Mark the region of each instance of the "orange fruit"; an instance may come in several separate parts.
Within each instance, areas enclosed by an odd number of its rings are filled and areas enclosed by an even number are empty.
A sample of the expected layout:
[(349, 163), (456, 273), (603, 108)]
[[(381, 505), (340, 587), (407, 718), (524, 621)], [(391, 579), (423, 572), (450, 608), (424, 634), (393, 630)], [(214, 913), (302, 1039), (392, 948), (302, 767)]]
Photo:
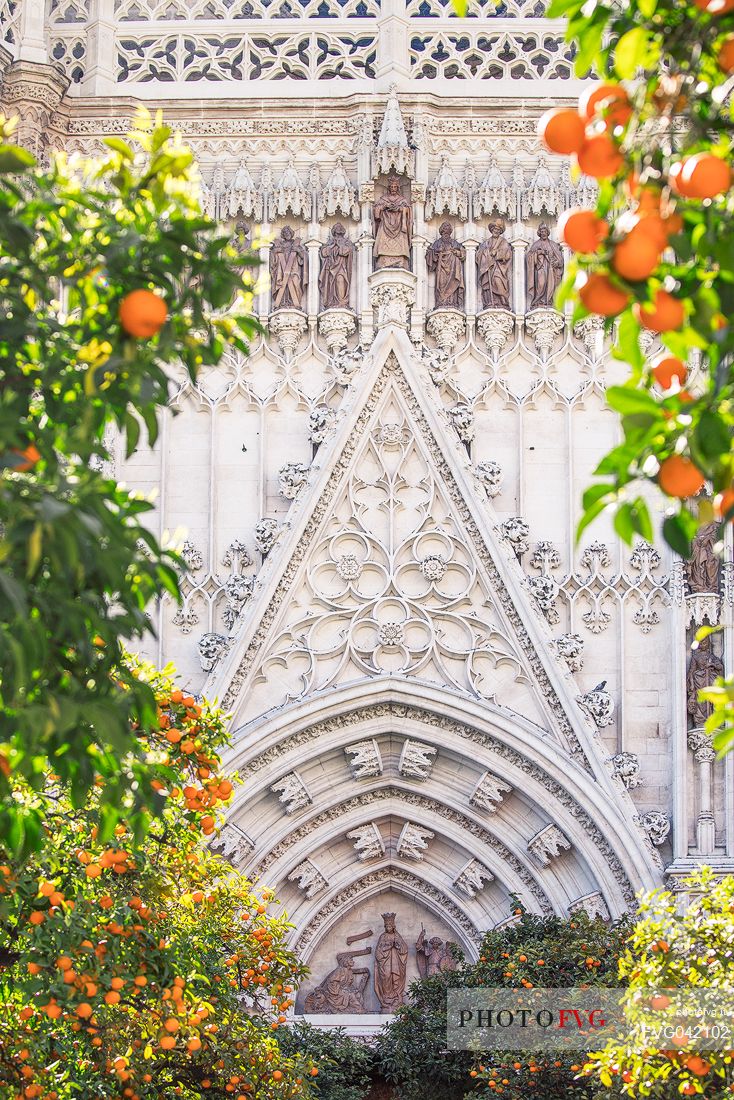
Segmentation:
[(613, 177), (619, 172), (624, 163), (624, 159), (615, 142), (606, 132), (588, 135), (578, 152), (578, 165), (583, 173), (595, 179), (604, 179)]
[(167, 320), (168, 312), (166, 304), (160, 296), (147, 289), (138, 289), (127, 294), (122, 300), (119, 307), (119, 319), (124, 330), (130, 335), (136, 338), (149, 338), (156, 334)]
[(634, 282), (640, 281), (649, 277), (658, 265), (660, 257), (660, 249), (654, 236), (637, 230), (627, 235), (615, 248), (610, 264), (617, 274), (624, 278)]
[(686, 1067), (697, 1076), (704, 1076), (708, 1074), (711, 1068), (710, 1063), (698, 1055), (693, 1055), (686, 1060)]
[(705, 482), (704, 476), (691, 460), (681, 455), (672, 455), (663, 461), (658, 472), (657, 479), (659, 486), (667, 495), (678, 498), (685, 498), (695, 495), (703, 486)]
[(104, 996), (104, 1001), (109, 1005), (113, 1005), (119, 1003), (121, 998), (119, 992), (113, 990), (109, 990)]
[(718, 64), (724, 73), (731, 74), (734, 70), (734, 34), (730, 34), (724, 39), (719, 48), (717, 59)]
[(678, 178), (679, 186), (683, 194), (689, 197), (701, 199), (710, 199), (728, 191), (731, 185), (731, 171), (727, 162), (721, 158), (707, 153), (700, 153), (684, 159)]
[(164, 1035), (159, 1041), (159, 1046), (163, 1049), (173, 1049), (176, 1044), (176, 1038), (172, 1035)]
[(33, 925), (40, 925), (45, 919), (45, 915), (42, 911), (34, 910), (29, 917), (29, 922)]
[(31, 444), (23, 450), (15, 449), (11, 452), (23, 461), (15, 461), (12, 468), (18, 472), (26, 472), (31, 469), (40, 458), (40, 453), (35, 445)]
[(173, 1017), (169, 1017), (164, 1023), (164, 1027), (167, 1032), (174, 1034), (179, 1030), (179, 1021)]
[(319, 1072), (318, 1067), (315, 1066), (311, 1068), (310, 1073), (313, 1077), (317, 1076)]
[(610, 231), (606, 221), (598, 216), (594, 210), (575, 208), (564, 212), (558, 223), (558, 231), (561, 238), (573, 251), (584, 253), (595, 253)]
[(274, 1070), (272, 1075), (273, 1079), (277, 1081), (281, 1080), (283, 1076), (282, 1071), (278, 1070)]
[(694, 0), (695, 6), (710, 15), (715, 16), (726, 14), (734, 10), (734, 0)]
[(194, 1037), (187, 1042), (187, 1048), (190, 1052), (194, 1052), (201, 1049), (202, 1044), (200, 1038)]
[(734, 488), (730, 488), (716, 495), (714, 499), (714, 512), (718, 519), (729, 519), (734, 518), (731, 514), (734, 507)]
[(538, 122), (538, 134), (548, 150), (555, 153), (567, 155), (573, 153), (578, 153), (585, 140), (585, 128), (584, 121), (578, 113), (571, 109), (564, 109), (558, 108), (546, 112)]
[(669, 997), (665, 995), (658, 995), (652, 997), (650, 1001), (650, 1007), (656, 1011), (662, 1011), (669, 1007), (671, 1001)]
[(91, 863), (85, 867), (85, 873), (87, 877), (91, 878), (95, 878), (102, 874), (102, 868), (99, 864)]
[(85, 1002), (78, 1005), (76, 1010), (76, 1014), (81, 1018), (86, 1019), (90, 1017), (93, 1013), (93, 1008), (87, 1003)]
[(608, 317), (615, 316), (624, 310), (629, 302), (629, 296), (626, 292), (615, 285), (607, 274), (596, 273), (584, 276), (585, 280), (579, 288), (579, 297), (586, 309), (593, 313)]
[(685, 381), (687, 374), (687, 369), (684, 363), (676, 356), (667, 355), (662, 358), (653, 366), (652, 374), (656, 382), (665, 390), (669, 389), (673, 385), (673, 380), (677, 380), (680, 386)]
[(638, 320), (642, 327), (654, 332), (665, 332), (681, 328), (685, 320), (685, 308), (682, 302), (666, 291), (660, 289), (655, 292), (654, 304), (649, 307), (636, 302), (634, 308)]
[(624, 125), (632, 115), (632, 110), (627, 93), (621, 85), (605, 83), (588, 88), (581, 96), (579, 102), (579, 113), (587, 122), (592, 120), (597, 114), (602, 114), (615, 125)]

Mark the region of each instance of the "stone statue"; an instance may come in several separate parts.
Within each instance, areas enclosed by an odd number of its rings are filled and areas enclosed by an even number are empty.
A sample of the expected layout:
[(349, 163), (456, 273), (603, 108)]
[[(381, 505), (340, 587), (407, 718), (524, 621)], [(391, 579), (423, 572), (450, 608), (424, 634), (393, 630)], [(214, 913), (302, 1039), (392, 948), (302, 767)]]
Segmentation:
[(693, 540), (691, 556), (687, 564), (687, 574), (690, 593), (719, 593), (719, 575), (720, 563), (715, 547), (719, 534), (719, 523), (713, 522), (702, 526)]
[(512, 258), (512, 248), (504, 236), (505, 227), (503, 221), (495, 220), (489, 224), (490, 237), (478, 247), (476, 259), (483, 307), (510, 310), (510, 285)]
[(435, 292), (435, 309), (463, 309), (465, 287), (463, 266), (465, 258), (465, 249), (452, 235), (452, 225), (448, 222), (443, 222), (439, 229), (439, 237), (428, 247), (426, 255), (428, 271), (436, 273)]
[(687, 710), (692, 728), (701, 728), (712, 712), (711, 703), (699, 701), (698, 692), (712, 684), (716, 678), (724, 674), (722, 661), (711, 651), (711, 637), (704, 637), (692, 652), (688, 668), (686, 681), (687, 695)]
[(416, 945), (416, 953), (418, 970), (421, 978), (432, 977), (438, 974), (457, 970), (457, 963), (451, 951), (451, 944), (436, 936), (427, 939), (425, 931), (422, 927)]
[(348, 309), (355, 247), (346, 235), (345, 227), (340, 223), (333, 225), (329, 239), (320, 248), (321, 267), (319, 282), (322, 308), (326, 309), (337, 308)]
[(554, 308), (554, 297), (563, 275), (563, 257), (561, 248), (557, 243), (551, 240), (548, 226), (544, 223), (538, 227), (538, 239), (529, 247), (526, 258), (528, 310), (539, 308)]
[(375, 971), (374, 975), (375, 991), (381, 1006), (381, 1011), (386, 1013), (393, 1012), (402, 1003), (405, 989), (408, 948), (406, 942), (396, 930), (395, 913), (386, 913), (382, 915), (384, 923), (384, 931), (378, 939), (375, 951)]
[(400, 194), (400, 184), (397, 176), (389, 176), (387, 192), (374, 202), (373, 213), (376, 228), (376, 233), (374, 246), (375, 270), (390, 268), (410, 269), (410, 259), (413, 225), (412, 209), (410, 203)]
[(281, 231), (280, 237), (273, 242), (270, 255), (270, 270), (273, 310), (284, 309), (302, 309), (303, 298), (308, 282), (308, 266), (306, 250), (302, 243), (295, 238), (293, 229), (286, 225)]
[(337, 954), (337, 965), (317, 987), (308, 994), (305, 1001), (304, 1009), (306, 1013), (364, 1013), (364, 994), (369, 978), (369, 968), (354, 968), (354, 957), (370, 954), (372, 949), (368, 947), (359, 951), (341, 952)]

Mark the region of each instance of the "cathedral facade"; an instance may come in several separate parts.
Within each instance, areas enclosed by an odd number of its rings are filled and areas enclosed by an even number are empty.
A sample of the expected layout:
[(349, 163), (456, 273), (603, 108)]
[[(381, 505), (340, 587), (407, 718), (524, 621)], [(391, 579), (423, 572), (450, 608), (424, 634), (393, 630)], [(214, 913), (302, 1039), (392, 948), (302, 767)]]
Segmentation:
[[(484, 930), (517, 919), (518, 903), (537, 914), (621, 916), (642, 889), (679, 882), (695, 865), (734, 868), (734, 760), (715, 761), (696, 690), (732, 663), (733, 565), (713, 556), (714, 532), (703, 530), (689, 564), (675, 559), (663, 544), (623, 546), (604, 516), (575, 541), (581, 496), (599, 459), (618, 439), (617, 418), (605, 405), (605, 387), (626, 377), (594, 315), (576, 325), (553, 305), (567, 259), (554, 228), (563, 209), (596, 201), (592, 181), (572, 178), (562, 158), (546, 159), (536, 139), (536, 119), (550, 105), (575, 103), (580, 87), (561, 23), (547, 19), (539, 0), (473, 0), (460, 20), (447, 0), (55, 0), (0, 0), (0, 106), (20, 119), (19, 138), (43, 160), (54, 149), (95, 154), (107, 136), (126, 134), (138, 105), (157, 108), (192, 147), (201, 170), (203, 207), (261, 259), (254, 306), (265, 332), (246, 358), (232, 352), (193, 383), (177, 376), (158, 443), (124, 461), (120, 441), (111, 440), (111, 465), (120, 479), (154, 498), (156, 534), (178, 540), (186, 565), (183, 604), (161, 601), (147, 657), (175, 664), (189, 688), (220, 701), (231, 718), (230, 764), (243, 778), (216, 844), (234, 864), (274, 891), (293, 922), (292, 942), (312, 970), (296, 1009), (315, 1020), (367, 1028), (397, 1007), (411, 978), (453, 966), (452, 943), (474, 959)], [(690, 655), (691, 635), (704, 622), (724, 628)]]

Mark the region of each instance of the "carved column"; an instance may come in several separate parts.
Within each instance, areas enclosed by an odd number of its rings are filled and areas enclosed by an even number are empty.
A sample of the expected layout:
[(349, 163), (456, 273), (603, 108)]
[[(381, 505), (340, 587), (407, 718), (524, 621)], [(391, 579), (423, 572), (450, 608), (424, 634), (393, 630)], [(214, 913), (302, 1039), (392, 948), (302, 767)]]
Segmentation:
[(270, 249), (272, 242), (273, 230), (269, 222), (263, 222), (261, 229), (261, 237), (262, 243), (259, 251), (260, 265), (256, 277), (259, 291), (253, 304), (254, 310), (262, 323), (266, 323), (269, 313), (271, 290), (269, 275), (269, 263)]
[(46, 4), (36, 1), (26, 0), (21, 5), (18, 60), (32, 63), (45, 64), (49, 61), (46, 44), (45, 15)]
[(308, 258), (308, 286), (306, 296), (306, 310), (310, 326), (315, 324), (319, 309), (319, 288), (318, 284), (319, 270), (319, 251), (321, 243), (318, 238), (318, 224), (312, 224), (309, 228), (309, 238), (306, 243)]
[(465, 272), (465, 307), (468, 323), (472, 329), (478, 309), (477, 276), (476, 265), (476, 253), (479, 242), (474, 238), (468, 238), (463, 243), (466, 251)]
[(87, 68), (81, 88), (82, 94), (90, 96), (111, 94), (116, 87), (115, 72), (115, 38), (116, 24), (114, 8), (114, 0), (92, 0), (87, 27)]
[(374, 244), (374, 236), (371, 218), (371, 210), (374, 199), (374, 184), (370, 182), (360, 186), (359, 196), (361, 207), (361, 221), (358, 233), (355, 277), (357, 294), (356, 305), (357, 314), (360, 319), (360, 336), (363, 344), (369, 345), (373, 338), (373, 313), (369, 295), (367, 291), (369, 275), (372, 269), (372, 256)]
[(672, 844), (674, 861), (687, 858), (688, 852), (688, 784), (686, 656), (685, 585), (684, 579), (683, 562), (677, 558), (674, 562), (671, 584), (672, 607), (671, 612), (672, 661), (671, 678), (671, 703), (672, 769), (673, 783)]
[(513, 292), (511, 301), (516, 316), (522, 316), (526, 310), (526, 281), (525, 258), (529, 242), (524, 235), (525, 231), (520, 225), (517, 235), (510, 241), (513, 251)]
[(696, 844), (700, 855), (712, 855), (715, 848), (715, 824), (713, 810), (713, 767), (716, 755), (709, 737), (703, 729), (695, 729), (688, 732), (688, 744), (699, 767), (698, 772), (699, 802), (696, 823)]
[(6, 72), (2, 88), (4, 105), (9, 114), (18, 116), (19, 122), (13, 139), (28, 150), (42, 162), (50, 143), (50, 123), (53, 112), (57, 109), (69, 86), (70, 80), (56, 66), (25, 61), (14, 61)]
[(411, 201), (413, 206), (415, 225), (412, 247), (412, 269), (417, 280), (416, 299), (411, 318), (411, 340), (418, 341), (422, 338), (426, 315), (428, 310), (428, 278), (426, 258), (426, 250), (428, 243), (428, 234), (424, 215), (425, 211), (425, 186), (413, 183), (411, 187)]

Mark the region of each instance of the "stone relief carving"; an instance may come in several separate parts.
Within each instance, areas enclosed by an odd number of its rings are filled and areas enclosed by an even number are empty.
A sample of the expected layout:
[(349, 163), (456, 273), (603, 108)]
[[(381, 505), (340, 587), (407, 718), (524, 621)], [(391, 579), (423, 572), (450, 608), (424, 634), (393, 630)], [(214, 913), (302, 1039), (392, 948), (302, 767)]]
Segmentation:
[(229, 647), (230, 641), (225, 635), (215, 632), (208, 632), (201, 637), (198, 643), (199, 658), (202, 670), (207, 673), (211, 672), (217, 663)]
[(244, 158), (238, 168), (228, 190), (225, 202), (227, 213), (231, 218), (235, 218), (239, 215), (260, 223), (263, 219), (263, 193), (256, 185), (250, 173)]
[(290, 815), (310, 804), (312, 799), (303, 781), (297, 772), (293, 771), (275, 783), (271, 785), (270, 790), (279, 796), (279, 800), (285, 809), (286, 813)]
[(687, 711), (690, 725), (695, 728), (704, 726), (707, 718), (711, 715), (713, 708), (711, 703), (699, 700), (698, 695), (700, 691), (710, 686), (716, 678), (724, 676), (723, 662), (712, 650), (710, 636), (706, 636), (691, 648), (691, 656), (689, 660), (686, 679), (687, 703)]
[(471, 898), (475, 898), (477, 894), (484, 888), (485, 884), (494, 881), (494, 875), (474, 858), (464, 866), (454, 880), (454, 887)]
[(302, 463), (292, 462), (284, 465), (279, 471), (278, 475), (279, 489), (281, 493), (286, 499), (293, 500), (306, 485), (308, 481), (308, 466)]
[(383, 1013), (392, 1013), (403, 1002), (405, 990), (408, 948), (405, 941), (396, 928), (395, 913), (383, 913), (384, 930), (378, 939), (375, 949), (375, 962), (374, 977), (375, 991)]
[(621, 751), (610, 758), (613, 776), (618, 779), (626, 789), (631, 790), (637, 788), (642, 782), (639, 758), (636, 754), (626, 751)]
[(230, 822), (225, 822), (217, 836), (210, 843), (210, 847), (238, 867), (244, 862), (254, 849), (254, 843), (242, 829)]
[(429, 778), (435, 762), (434, 758), (437, 752), (435, 747), (419, 743), (413, 740), (407, 739), (404, 743), (399, 762), (399, 773), (408, 778), (424, 780)]
[(385, 854), (385, 846), (379, 828), (374, 822), (367, 825), (362, 826), (346, 834), (347, 838), (354, 841), (354, 847), (360, 861), (365, 862), (380, 858)]
[(592, 719), (599, 729), (612, 724), (614, 711), (614, 702), (611, 696), (605, 689), (607, 681), (602, 681), (592, 690), (576, 697), (579, 705)]
[(671, 826), (668, 817), (661, 811), (654, 810), (648, 812), (641, 816), (640, 823), (652, 844), (656, 847), (662, 846), (669, 834)]
[(701, 527), (693, 540), (691, 558), (686, 564), (686, 571), (689, 591), (694, 594), (701, 593), (719, 593), (720, 558), (716, 551), (716, 545), (720, 535), (720, 523), (712, 522)]
[(405, 173), (412, 177), (415, 156), (409, 146), (407, 133), (395, 90), (397, 85), (393, 84), (391, 88), (377, 141), (375, 160), (376, 175), (385, 174), (393, 170), (400, 174)]
[(396, 847), (396, 854), (403, 858), (419, 861), (423, 859), (423, 855), (428, 849), (430, 841), (435, 835), (432, 831), (407, 821), (403, 826)]
[(717, 753), (713, 746), (711, 737), (702, 729), (693, 729), (688, 731), (687, 738), (688, 747), (693, 751), (697, 763), (712, 763), (716, 758)]
[(510, 292), (512, 269), (512, 248), (504, 236), (505, 226), (501, 220), (495, 219), (490, 222), (488, 227), (490, 236), (480, 244), (476, 254), (477, 273), (484, 309), (510, 310)]
[(288, 875), (288, 881), (297, 882), (298, 888), (305, 893), (306, 898), (311, 899), (329, 886), (328, 880), (315, 864), (308, 858)]
[(309, 415), (308, 428), (308, 436), (311, 443), (318, 445), (325, 441), (331, 432), (336, 422), (337, 416), (336, 412), (328, 406), (324, 404), (319, 405), (312, 409)]
[(345, 754), (352, 757), (349, 763), (353, 778), (358, 780), (381, 775), (383, 770), (383, 764), (377, 740), (368, 739), (345, 747)]
[(463, 310), (465, 289), (464, 274), (465, 248), (453, 236), (453, 228), (450, 222), (443, 222), (439, 229), (439, 236), (426, 250), (426, 262), (428, 271), (435, 274), (434, 302), (436, 310), (449, 309)]
[(502, 469), (499, 463), (493, 460), (484, 460), (474, 465), (474, 475), (485, 491), (490, 498), (498, 496), (501, 490), (502, 482)]
[(333, 169), (323, 189), (319, 192), (318, 203), (318, 217), (320, 221), (340, 213), (344, 216), (352, 216), (356, 222), (359, 217), (359, 208), (356, 198), (356, 190), (351, 184), (344, 168), (342, 157), (338, 156)]
[(428, 187), (426, 205), (426, 219), (429, 220), (436, 214), (440, 215), (444, 213), (460, 217), (465, 222), (468, 216), (468, 190), (460, 184), (450, 164), (448, 156), (442, 156), (439, 171), (432, 185)]
[(535, 173), (522, 192), (520, 202), (522, 219), (526, 220), (532, 216), (538, 216), (544, 213), (553, 216), (559, 213), (563, 206), (563, 198), (561, 189), (554, 181), (549, 169), (546, 157), (542, 153), (538, 159)]
[(527, 849), (538, 861), (541, 865), (546, 866), (561, 854), (563, 850), (570, 850), (571, 846), (570, 842), (556, 825), (550, 824), (535, 834), (527, 843)]
[(514, 218), (516, 209), (516, 197), (515, 188), (509, 186), (493, 155), (483, 180), (474, 194), (474, 208), (475, 216), (496, 214)]
[(563, 256), (560, 246), (550, 239), (550, 228), (544, 223), (538, 228), (538, 237), (528, 250), (526, 257), (528, 311), (540, 308), (550, 309), (554, 307), (555, 294), (561, 282), (564, 267)]
[(504, 781), (489, 772), (485, 772), (475, 787), (469, 799), (470, 803), (488, 812), (492, 813), (496, 811), (499, 804), (502, 803), (504, 794), (512, 792), (512, 787)]
[[(426, 327), (428, 334), (436, 341), (441, 351), (448, 355), (452, 353), (465, 334), (466, 322), (464, 314), (456, 309), (437, 309), (427, 318)], [(433, 380), (437, 379), (432, 374)]]
[(264, 518), (256, 524), (254, 535), (254, 542), (257, 550), (264, 557), (269, 554), (278, 538), (280, 528), (277, 520), (270, 518)]
[(308, 262), (305, 246), (295, 237), (294, 230), (289, 226), (284, 226), (279, 236), (273, 243), (270, 254), (270, 273), (272, 293), (272, 311), (283, 309), (302, 310), (305, 291), (308, 283)]
[(374, 248), (375, 270), (381, 270), (387, 268), (400, 268), (409, 271), (413, 230), (413, 218), (411, 205), (400, 193), (400, 182), (397, 176), (391, 176), (388, 181), (387, 191), (373, 204), (373, 215), (376, 227)]
[(429, 978), (441, 973), (456, 971), (458, 964), (451, 950), (452, 945), (450, 941), (444, 942), (441, 937), (435, 936), (428, 938), (423, 927), (422, 927), (415, 945), (417, 966), (422, 979)]
[(288, 213), (292, 213), (295, 217), (301, 217), (305, 220), (310, 220), (312, 211), (312, 191), (304, 185), (295, 166), (294, 159), (290, 158), (286, 167), (274, 188), (270, 192), (268, 205), (269, 221), (273, 221), (277, 218), (285, 217)]
[(346, 235), (345, 227), (339, 222), (332, 227), (329, 239), (320, 248), (321, 268), (319, 279), (322, 309), (350, 309), (350, 291), (352, 282), (355, 248), (354, 244)]
[(462, 442), (468, 444), (473, 440), (475, 432), (475, 421), (473, 409), (468, 404), (460, 403), (447, 410), (447, 414), (450, 421)]
[(354, 967), (355, 958), (370, 954), (373, 948), (367, 947), (360, 950), (351, 950), (337, 953), (336, 959), (337, 965), (317, 987), (306, 996), (304, 1010), (306, 1014), (341, 1014), (364, 1013), (364, 995), (370, 976), (369, 968)]
[(590, 893), (576, 900), (568, 906), (568, 912), (571, 914), (581, 911), (585, 912), (591, 920), (600, 919), (604, 921), (610, 921), (610, 914), (603, 896), (599, 893)]
[(516, 516), (503, 521), (500, 526), (501, 536), (510, 543), (518, 559), (529, 550), (529, 525), (522, 517)]
[(553, 641), (553, 647), (558, 656), (564, 659), (570, 671), (575, 672), (581, 671), (583, 667), (583, 656), (584, 642), (581, 636), (576, 633), (565, 633)]

